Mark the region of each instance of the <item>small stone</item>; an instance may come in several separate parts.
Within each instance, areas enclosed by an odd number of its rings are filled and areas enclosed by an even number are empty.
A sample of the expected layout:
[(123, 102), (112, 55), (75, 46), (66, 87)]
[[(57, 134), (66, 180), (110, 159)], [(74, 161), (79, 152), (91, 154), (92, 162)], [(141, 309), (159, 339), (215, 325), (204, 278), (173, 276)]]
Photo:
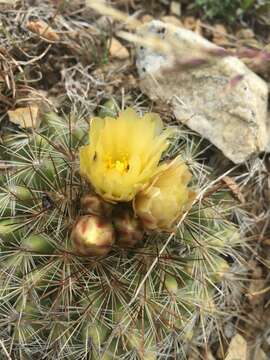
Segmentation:
[(115, 58), (122, 60), (124, 60), (128, 58), (129, 57), (129, 53), (127, 49), (115, 38), (112, 38), (109, 52), (112, 57)]
[(26, 107), (21, 107), (14, 110), (9, 110), (8, 113), (9, 119), (11, 122), (20, 126), (23, 128), (36, 128), (38, 124), (38, 119), (39, 107), (36, 105), (30, 105)]
[(180, 1), (172, 1), (170, 5), (170, 13), (177, 16), (181, 16), (181, 5)]
[(171, 51), (164, 52), (144, 47), (137, 47), (137, 66), (140, 77), (141, 90), (153, 100), (171, 104), (175, 117), (180, 121), (210, 141), (216, 146), (234, 163), (242, 163), (253, 155), (266, 150), (267, 142), (269, 137), (267, 131), (268, 122), (267, 117), (268, 88), (266, 82), (246, 67), (242, 61), (232, 56), (225, 56), (225, 50), (217, 46), (195, 33), (184, 28), (173, 28), (162, 22), (155, 20), (141, 28), (138, 33), (144, 38), (156, 36), (160, 40), (171, 47)]

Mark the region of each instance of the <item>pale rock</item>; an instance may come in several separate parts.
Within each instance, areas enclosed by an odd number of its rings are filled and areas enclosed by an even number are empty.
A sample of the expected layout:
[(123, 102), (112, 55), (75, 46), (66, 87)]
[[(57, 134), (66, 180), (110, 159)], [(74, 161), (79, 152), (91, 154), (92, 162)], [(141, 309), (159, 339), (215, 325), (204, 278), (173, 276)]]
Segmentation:
[[(167, 51), (163, 51), (161, 45), (158, 51), (155, 43), (155, 50), (149, 46), (139, 46), (137, 52), (137, 66), (141, 81), (141, 89), (153, 100), (166, 102), (170, 103), (177, 119), (209, 140), (216, 146), (231, 160), (236, 163), (241, 163), (248, 159), (252, 154), (266, 150), (268, 140), (267, 131), (267, 106), (268, 90), (266, 82), (250, 70), (238, 59), (231, 56), (221, 57), (215, 57), (209, 55), (223, 50), (192, 31), (155, 20), (143, 26), (137, 33), (145, 39), (156, 39), (167, 46)], [(195, 66), (200, 60), (208, 58), (208, 62), (202, 66)], [(168, 51), (168, 44), (172, 45)]]

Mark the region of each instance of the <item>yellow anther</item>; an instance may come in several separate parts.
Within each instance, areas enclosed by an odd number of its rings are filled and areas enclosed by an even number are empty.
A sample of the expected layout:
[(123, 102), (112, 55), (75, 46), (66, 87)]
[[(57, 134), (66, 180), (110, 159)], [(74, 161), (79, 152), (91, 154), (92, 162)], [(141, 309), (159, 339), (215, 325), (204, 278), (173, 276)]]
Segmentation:
[(116, 160), (114, 161), (113, 162), (112, 157), (108, 156), (106, 160), (106, 167), (109, 169), (115, 169), (121, 174), (123, 174), (128, 171), (129, 164), (128, 163), (127, 156), (122, 156), (120, 160)]

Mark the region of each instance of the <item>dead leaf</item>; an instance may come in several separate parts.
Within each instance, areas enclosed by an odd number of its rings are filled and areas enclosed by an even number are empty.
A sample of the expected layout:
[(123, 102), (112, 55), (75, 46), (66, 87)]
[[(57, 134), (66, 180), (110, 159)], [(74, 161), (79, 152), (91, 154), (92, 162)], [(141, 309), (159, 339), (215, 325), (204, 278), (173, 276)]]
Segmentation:
[(28, 30), (29, 30), (35, 33), (48, 40), (53, 41), (59, 41), (60, 39), (59, 35), (49, 26), (46, 22), (38, 20), (39, 21), (29, 21), (26, 26)]
[(9, 110), (8, 113), (9, 119), (11, 122), (20, 126), (23, 128), (36, 128), (38, 124), (37, 118), (38, 120), (39, 107), (36, 105), (30, 105), (26, 107), (17, 108), (16, 110)]
[(129, 57), (129, 53), (127, 49), (115, 38), (112, 38), (111, 41), (110, 49), (109, 51), (111, 56), (115, 58), (123, 60), (128, 58)]
[(246, 360), (247, 358), (247, 343), (245, 339), (239, 334), (236, 334), (232, 339), (230, 344), (229, 347), (225, 360)]
[(240, 203), (244, 204), (245, 203), (245, 199), (244, 196), (241, 191), (238, 185), (234, 180), (234, 179), (228, 176), (224, 176), (222, 179), (222, 180), (227, 186), (233, 194), (240, 202)]

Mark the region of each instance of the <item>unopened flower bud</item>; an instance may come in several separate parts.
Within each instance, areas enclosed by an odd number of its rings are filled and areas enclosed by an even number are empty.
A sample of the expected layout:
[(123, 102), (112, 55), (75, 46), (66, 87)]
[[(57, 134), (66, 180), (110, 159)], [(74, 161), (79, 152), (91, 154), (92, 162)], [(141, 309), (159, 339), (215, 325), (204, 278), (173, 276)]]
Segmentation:
[(98, 216), (92, 215), (87, 215), (79, 218), (75, 224), (72, 231), (71, 236), (74, 246), (78, 253), (83, 255), (96, 256), (105, 256), (110, 250), (114, 242), (114, 230), (112, 224), (104, 219)]
[(107, 216), (111, 214), (112, 209), (112, 205), (106, 202), (99, 196), (95, 194), (89, 194), (82, 197), (80, 203), (81, 201), (81, 208), (84, 214), (91, 214), (99, 216)]
[(113, 220), (116, 232), (116, 241), (118, 246), (125, 248), (133, 247), (142, 240), (143, 236), (143, 230), (139, 221), (129, 210), (120, 212), (115, 216)]
[(150, 230), (159, 230), (172, 231), (177, 221), (186, 210), (190, 207), (195, 195), (195, 193), (188, 188), (188, 184), (191, 179), (191, 174), (182, 160), (178, 157), (166, 165), (163, 170), (156, 175), (148, 187), (137, 194), (133, 202), (134, 211), (141, 221), (145, 229)]

